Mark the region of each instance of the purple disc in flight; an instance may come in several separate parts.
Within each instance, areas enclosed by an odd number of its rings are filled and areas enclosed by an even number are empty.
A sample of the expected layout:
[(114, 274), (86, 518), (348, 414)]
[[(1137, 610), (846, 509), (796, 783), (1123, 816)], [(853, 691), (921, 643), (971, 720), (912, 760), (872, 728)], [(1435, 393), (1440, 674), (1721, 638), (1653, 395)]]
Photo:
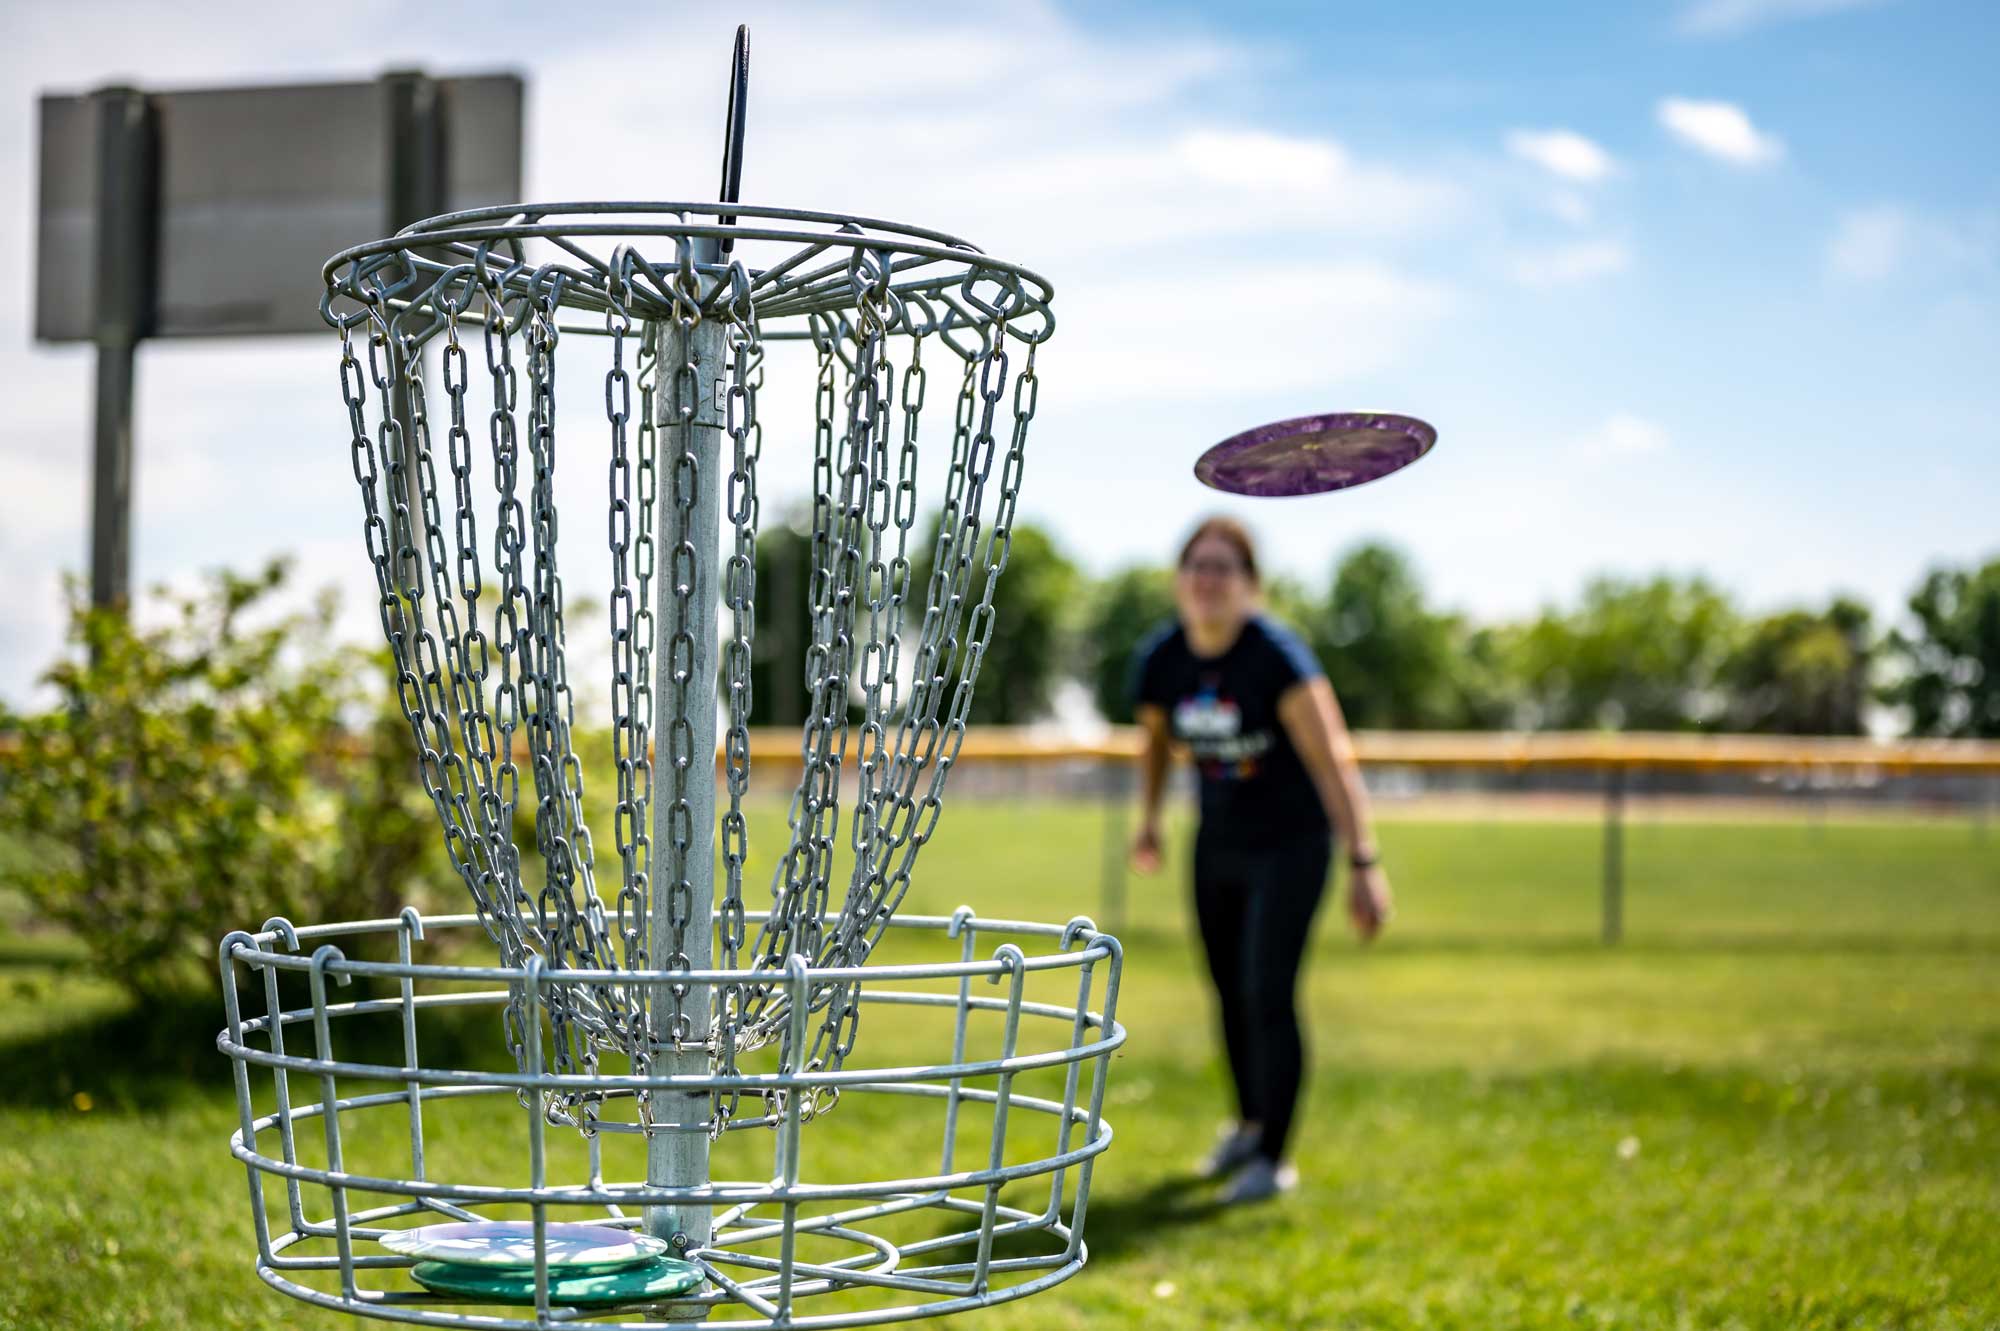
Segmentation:
[(1221, 491), (1259, 497), (1303, 496), (1350, 488), (1381, 478), (1414, 462), (1434, 446), (1437, 432), (1431, 425), (1411, 417), (1385, 413), (1336, 413), (1279, 421), (1246, 431), (1214, 445), (1195, 463), (1195, 476), (1203, 483)]

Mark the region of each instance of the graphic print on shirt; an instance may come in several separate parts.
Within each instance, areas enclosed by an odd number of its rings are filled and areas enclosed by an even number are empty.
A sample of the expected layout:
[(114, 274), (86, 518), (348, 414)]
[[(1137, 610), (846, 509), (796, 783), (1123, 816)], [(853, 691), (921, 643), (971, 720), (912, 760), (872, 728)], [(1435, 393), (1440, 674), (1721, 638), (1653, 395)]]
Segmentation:
[(1218, 677), (1203, 676), (1197, 693), (1181, 698), (1172, 712), (1172, 730), (1188, 747), (1203, 776), (1209, 779), (1238, 780), (1253, 777), (1259, 769), (1259, 758), (1271, 747), (1271, 736), (1265, 730), (1242, 734), (1242, 712), (1234, 700), (1220, 693)]

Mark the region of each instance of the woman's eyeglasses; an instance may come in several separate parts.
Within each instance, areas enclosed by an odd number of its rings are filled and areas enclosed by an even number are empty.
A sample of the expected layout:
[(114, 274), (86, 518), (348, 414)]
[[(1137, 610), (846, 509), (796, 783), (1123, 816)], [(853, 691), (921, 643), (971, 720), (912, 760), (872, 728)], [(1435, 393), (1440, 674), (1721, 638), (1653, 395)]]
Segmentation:
[(1204, 575), (1220, 578), (1225, 578), (1240, 575), (1246, 571), (1242, 562), (1224, 559), (1197, 558), (1188, 560), (1180, 566), (1182, 572), (1198, 576)]

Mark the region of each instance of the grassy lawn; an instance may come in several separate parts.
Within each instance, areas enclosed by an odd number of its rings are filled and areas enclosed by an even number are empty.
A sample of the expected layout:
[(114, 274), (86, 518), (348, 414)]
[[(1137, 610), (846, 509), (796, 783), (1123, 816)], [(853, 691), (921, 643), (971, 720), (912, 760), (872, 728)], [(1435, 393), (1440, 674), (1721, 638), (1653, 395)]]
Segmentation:
[[(2000, 844), (1951, 822), (1635, 823), (1628, 832), (1627, 943), (1611, 951), (1596, 945), (1599, 835), (1589, 823), (1394, 821), (1382, 833), (1401, 908), (1385, 942), (1364, 953), (1326, 911), (1307, 985), (1315, 1073), (1299, 1131), (1300, 1192), (1280, 1204), (1217, 1213), (1186, 1168), (1206, 1147), (1225, 1104), (1178, 873), (1130, 885), (1123, 1019), (1133, 1034), (1114, 1071), (1107, 1111), (1118, 1137), (1099, 1171), (1087, 1228), (1093, 1264), (1063, 1289), (965, 1323), (1039, 1327), (1251, 1327), (1996, 1328), (2000, 1322)], [(69, 940), (0, 930), (0, 1228), (12, 1241), (0, 1293), (0, 1328), (351, 1326), (267, 1291), (255, 1280), (243, 1172), (226, 1154), (235, 1113), (209, 1010), (139, 1012), (83, 966)], [(964, 901), (991, 915), (1058, 921), (1098, 909), (1101, 821), (1094, 808), (970, 803), (948, 810), (907, 909), (942, 914)], [(470, 1105), (438, 1116), (433, 1144), (444, 1159), (499, 1176), (519, 1173), (518, 1142), (494, 1140)], [(808, 1151), (833, 1159), (899, 1146), (910, 1119), (845, 1106), (812, 1129)], [(921, 1051), (924, 1030), (892, 1020), (862, 1027), (861, 1056)]]

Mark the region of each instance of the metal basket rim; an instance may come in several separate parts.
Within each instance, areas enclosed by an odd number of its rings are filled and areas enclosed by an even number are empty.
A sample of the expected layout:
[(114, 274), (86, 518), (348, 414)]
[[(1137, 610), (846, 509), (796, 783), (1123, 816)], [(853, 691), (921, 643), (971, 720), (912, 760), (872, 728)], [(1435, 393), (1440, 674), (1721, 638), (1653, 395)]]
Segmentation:
[[(372, 303), (351, 289), (355, 269), (396, 256), (440, 278), (455, 267), (506, 266), (485, 253), (491, 245), (537, 239), (557, 242), (591, 267), (609, 272), (608, 263), (563, 243), (584, 237), (624, 241), (649, 237), (673, 240), (678, 255), (694, 239), (769, 241), (798, 246), (798, 252), (772, 272), (782, 270), (830, 250), (842, 249), (964, 266), (964, 273), (954, 277), (934, 275), (915, 285), (930, 288), (970, 282), (981, 274), (1006, 277), (1017, 283), (1026, 308), (1038, 314), (1048, 327), (1026, 340), (1039, 342), (1052, 334), (1054, 286), (1048, 278), (1022, 264), (999, 258), (950, 233), (869, 217), (779, 206), (671, 201), (568, 202), (506, 204), (442, 214), (410, 224), (394, 234), (345, 248), (322, 264), (322, 316), (334, 328), (349, 326), (355, 317), (333, 314), (334, 300), (356, 301), (365, 309)], [(462, 265), (444, 264), (414, 252), (448, 246), (476, 247)], [(829, 230), (744, 226), (745, 217), (823, 225)], [(700, 270), (719, 291), (732, 265), (705, 263)], [(644, 222), (601, 221), (597, 218), (638, 215), (652, 219)], [(992, 319), (994, 310), (974, 311), (974, 322)], [(689, 221), (690, 214), (716, 218), (711, 222)]]
[[(275, 916), (257, 931), (236, 931), (224, 936), (220, 948), (222, 962), (306, 973), (318, 971), (331, 976), (535, 983), (543, 988), (568, 986), (700, 984), (714, 986), (771, 982), (783, 977), (780, 969), (642, 970), (453, 965), (352, 960), (335, 951), (272, 950), (267, 944), (289, 938), (296, 949), (309, 942), (410, 930), (414, 939), (426, 938), (426, 929), (476, 928), (481, 921), (475, 912), (427, 916), (410, 909), (400, 916), (299, 926)], [(981, 960), (810, 968), (814, 982), (911, 981), (1005, 976), (1017, 968), (1027, 973), (1065, 969), (1122, 956), (1122, 947), (1114, 936), (1099, 931), (1088, 916), (1078, 916), (1063, 925), (979, 917), (964, 908), (950, 916), (896, 914), (885, 922), (890, 929), (945, 931), (946, 937), (957, 938), (962, 930), (1059, 940), (1064, 951), (1028, 955), (1003, 943), (993, 957)], [(763, 923), (771, 911), (745, 911), (745, 922)], [(1080, 940), (1087, 944), (1079, 951), (1067, 950)]]

